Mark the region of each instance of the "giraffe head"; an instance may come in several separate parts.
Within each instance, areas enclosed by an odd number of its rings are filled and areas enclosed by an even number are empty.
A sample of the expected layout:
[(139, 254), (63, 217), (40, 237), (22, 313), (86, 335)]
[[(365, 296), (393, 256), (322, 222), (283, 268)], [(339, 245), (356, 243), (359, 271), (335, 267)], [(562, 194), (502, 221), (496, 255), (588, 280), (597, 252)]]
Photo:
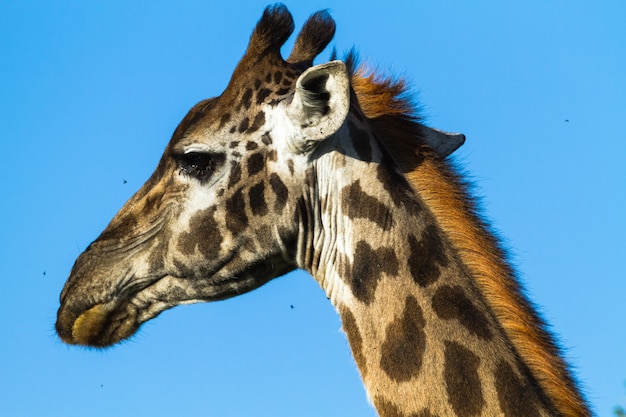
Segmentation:
[[(221, 95), (201, 102), (192, 108), (176, 129), (154, 173), (138, 192), (129, 200), (97, 239), (78, 257), (62, 293), (56, 328), (62, 340), (69, 343), (96, 346), (107, 346), (129, 337), (145, 322), (167, 309), (179, 304), (223, 299), (249, 291), (297, 267), (295, 251), (302, 236), (301, 223), (308, 221), (303, 203), (313, 191), (314, 173), (310, 166), (320, 144), (344, 128), (347, 116), (356, 106), (346, 65), (338, 60), (312, 67), (313, 60), (327, 45), (334, 35), (335, 23), (325, 11), (314, 13), (304, 26), (287, 61), (281, 57), (280, 49), (294, 29), (292, 17), (284, 6), (267, 7), (252, 34), (247, 51), (236, 68), (229, 84)], [(462, 135), (451, 135), (425, 128), (425, 140), (443, 156), (455, 150), (463, 141)]]

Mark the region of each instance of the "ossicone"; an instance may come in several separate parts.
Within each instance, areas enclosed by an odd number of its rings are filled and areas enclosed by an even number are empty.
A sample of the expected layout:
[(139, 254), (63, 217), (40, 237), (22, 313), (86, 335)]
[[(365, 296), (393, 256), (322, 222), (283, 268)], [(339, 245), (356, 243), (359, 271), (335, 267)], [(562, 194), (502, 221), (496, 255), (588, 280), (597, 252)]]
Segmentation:
[(327, 10), (321, 10), (311, 15), (304, 25), (297, 38), (292, 51), (286, 62), (294, 64), (302, 64), (308, 67), (312, 65), (314, 58), (325, 49), (332, 39), (335, 33), (336, 26), (334, 21)]
[[(248, 48), (242, 62), (253, 63), (269, 55), (273, 55), (282, 60), (280, 49), (294, 31), (294, 22), (291, 14), (285, 5), (278, 3), (266, 7), (251, 36)], [(292, 51), (287, 61), (288, 63), (301, 65), (306, 68), (312, 65), (314, 59), (331, 41), (335, 33), (336, 24), (327, 10), (321, 10), (311, 15), (305, 23), (296, 40)]]

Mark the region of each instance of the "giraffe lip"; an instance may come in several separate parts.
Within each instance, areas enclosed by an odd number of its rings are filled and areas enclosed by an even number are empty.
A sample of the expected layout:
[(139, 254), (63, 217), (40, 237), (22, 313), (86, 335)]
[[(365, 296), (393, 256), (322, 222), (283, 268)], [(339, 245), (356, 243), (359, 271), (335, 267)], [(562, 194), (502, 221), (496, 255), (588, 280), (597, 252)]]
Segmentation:
[(70, 343), (84, 345), (91, 345), (101, 331), (102, 328), (107, 315), (107, 304), (97, 304), (79, 315), (74, 322), (71, 329), (71, 339)]
[(57, 314), (56, 330), (62, 341), (69, 344), (103, 348), (113, 345), (133, 336), (143, 323), (155, 317), (165, 310), (180, 304), (186, 304), (228, 298), (240, 293), (242, 289), (233, 283), (240, 283), (240, 279), (229, 278), (216, 283), (213, 291), (206, 291), (208, 287), (190, 288), (187, 279), (168, 274), (160, 277), (137, 279), (128, 279), (132, 284), (120, 289), (114, 294), (109, 294), (107, 299), (86, 304), (84, 300), (89, 299), (90, 295), (73, 288), (63, 295), (61, 305)]
[(83, 294), (69, 294), (63, 299), (57, 315), (56, 330), (62, 341), (69, 344), (97, 347), (106, 347), (117, 343), (132, 336), (138, 329), (142, 323), (158, 314), (160, 310), (148, 318), (142, 310), (139, 297), (142, 292), (165, 277), (143, 280), (142, 285), (135, 284), (125, 289), (108, 300), (86, 305), (80, 302), (88, 297)]
[(56, 326), (58, 335), (65, 343), (95, 347), (107, 347), (128, 338), (134, 334), (141, 324), (137, 319), (137, 311), (129, 300), (120, 302), (112, 302), (96, 304), (78, 314), (60, 309)]

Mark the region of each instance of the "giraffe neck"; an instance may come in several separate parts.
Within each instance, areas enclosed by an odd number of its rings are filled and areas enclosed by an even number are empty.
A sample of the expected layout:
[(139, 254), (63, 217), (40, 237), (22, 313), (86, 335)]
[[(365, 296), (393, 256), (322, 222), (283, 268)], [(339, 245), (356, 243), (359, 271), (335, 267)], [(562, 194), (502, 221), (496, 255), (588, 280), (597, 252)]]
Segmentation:
[(469, 268), (465, 266), (427, 206), (414, 191), (388, 154), (353, 116), (339, 134), (352, 137), (349, 141), (333, 140), (321, 149), (310, 175), (318, 186), (312, 189), (310, 199), (318, 205), (303, 202), (300, 220), (302, 224), (297, 256), (299, 266), (309, 271), (320, 284), (339, 312), (353, 354), (369, 396), (381, 416), (412, 415), (508, 415), (533, 416), (552, 415), (552, 406), (519, 356), (474, 281)]

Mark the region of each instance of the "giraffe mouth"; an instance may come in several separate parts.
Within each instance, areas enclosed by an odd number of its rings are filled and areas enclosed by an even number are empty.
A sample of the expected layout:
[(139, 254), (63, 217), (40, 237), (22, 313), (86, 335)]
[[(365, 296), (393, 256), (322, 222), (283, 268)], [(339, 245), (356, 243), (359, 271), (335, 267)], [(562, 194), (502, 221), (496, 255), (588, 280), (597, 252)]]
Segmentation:
[(118, 318), (119, 314), (115, 314), (116, 307), (110, 303), (105, 304), (97, 304), (79, 315), (74, 321), (71, 327), (70, 338), (61, 336), (66, 343), (98, 347), (103, 347), (108, 346), (129, 337), (136, 332), (139, 326), (133, 326), (134, 320), (129, 320), (129, 314)]
[(129, 338), (134, 335), (143, 323), (157, 316), (163, 311), (176, 305), (197, 302), (202, 300), (185, 299), (185, 295), (175, 291), (182, 279), (167, 275), (161, 278), (149, 280), (141, 287), (136, 286), (131, 290), (127, 290), (123, 296), (118, 295), (107, 301), (85, 306), (76, 304), (80, 303), (80, 297), (75, 294), (71, 297), (66, 297), (58, 311), (56, 329), (59, 336), (65, 343), (103, 348), (117, 343)]
[(85, 305), (77, 291), (71, 291), (63, 297), (57, 316), (56, 329), (59, 336), (65, 343), (99, 348), (103, 348), (116, 344), (133, 336), (142, 324), (157, 316), (162, 312), (178, 305), (220, 300), (228, 298), (257, 287), (263, 283), (254, 278), (256, 270), (242, 275), (230, 275), (221, 279), (195, 280), (168, 275), (156, 279), (144, 280), (144, 284), (140, 286), (136, 284), (130, 289), (123, 290), (123, 295), (119, 294), (110, 297), (109, 300)]

